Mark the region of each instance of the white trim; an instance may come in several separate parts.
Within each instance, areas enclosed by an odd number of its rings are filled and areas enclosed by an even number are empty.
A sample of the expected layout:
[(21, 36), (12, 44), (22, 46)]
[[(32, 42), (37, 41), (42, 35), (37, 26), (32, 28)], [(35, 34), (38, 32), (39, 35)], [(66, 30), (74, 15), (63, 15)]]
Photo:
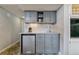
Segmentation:
[(5, 49), (0, 50), (0, 53), (11, 47), (20, 41), (18, 39), (17, 41), (11, 44), (4, 48)]
[(68, 5), (64, 5), (64, 33), (63, 46), (63, 55), (68, 55), (69, 53), (69, 46), (70, 34), (70, 21), (71, 9), (71, 4), (66, 4)]

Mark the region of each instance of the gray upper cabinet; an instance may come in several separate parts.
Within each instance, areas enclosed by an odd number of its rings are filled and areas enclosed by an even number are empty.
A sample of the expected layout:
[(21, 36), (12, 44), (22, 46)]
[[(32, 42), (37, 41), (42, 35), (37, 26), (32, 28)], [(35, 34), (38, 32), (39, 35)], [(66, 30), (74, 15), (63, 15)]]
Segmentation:
[(56, 23), (56, 12), (50, 12), (50, 22), (52, 23)]
[(37, 22), (38, 18), (37, 12), (35, 11), (30, 11), (28, 12), (29, 11), (25, 12), (25, 22), (30, 23), (48, 23), (46, 24), (50, 23), (49, 24), (57, 22), (56, 21), (56, 12), (52, 11), (43, 11), (43, 22)]
[(48, 11), (50, 12), (44, 12), (44, 16), (43, 14), (44, 18), (43, 20), (44, 22), (45, 23), (55, 23), (56, 21), (56, 12)]
[(37, 22), (37, 12), (33, 12), (32, 11), (28, 12), (25, 12), (25, 22), (28, 23), (33, 23)]
[(44, 13), (43, 17), (44, 15), (43, 19), (44, 23), (50, 23), (50, 19), (51, 21), (50, 16), (50, 12), (44, 12)]

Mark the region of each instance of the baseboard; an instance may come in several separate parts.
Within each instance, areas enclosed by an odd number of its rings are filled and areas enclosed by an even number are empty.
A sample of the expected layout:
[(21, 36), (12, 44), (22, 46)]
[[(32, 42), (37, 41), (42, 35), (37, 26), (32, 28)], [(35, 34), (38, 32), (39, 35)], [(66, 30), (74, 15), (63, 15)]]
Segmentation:
[(11, 44), (0, 51), (0, 53), (11, 47), (20, 41), (18, 39), (17, 41)]

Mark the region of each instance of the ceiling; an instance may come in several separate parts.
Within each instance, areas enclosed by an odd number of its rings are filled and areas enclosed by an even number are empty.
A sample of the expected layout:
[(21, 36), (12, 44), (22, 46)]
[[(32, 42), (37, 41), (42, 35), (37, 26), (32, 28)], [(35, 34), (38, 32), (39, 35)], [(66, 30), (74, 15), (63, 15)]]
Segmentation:
[(53, 10), (53, 11), (57, 10), (60, 6), (60, 4), (29, 4), (31, 5), (27, 4), (25, 5), (18, 5), (18, 7), (22, 10), (40, 10), (38, 11), (47, 10)]
[(23, 12), (26, 10), (32, 10), (45, 11), (54, 11), (58, 10), (58, 8), (63, 4), (13, 4), (15, 5), (11, 4), (7, 4), (7, 6), (5, 3), (4, 5), (0, 5), (2, 7), (14, 14), (18, 16), (18, 17), (22, 17), (23, 16)]

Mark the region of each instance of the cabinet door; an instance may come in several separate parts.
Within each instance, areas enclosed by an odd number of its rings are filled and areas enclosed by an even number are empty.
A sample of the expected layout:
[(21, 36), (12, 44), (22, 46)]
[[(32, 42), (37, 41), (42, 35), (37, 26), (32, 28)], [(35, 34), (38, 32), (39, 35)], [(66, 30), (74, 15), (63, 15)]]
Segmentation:
[(56, 21), (56, 12), (50, 12), (50, 21), (51, 23), (55, 23)]
[(51, 54), (52, 52), (52, 44), (53, 40), (52, 39), (52, 35), (48, 34), (45, 34), (45, 51), (44, 49), (45, 54)]
[(25, 12), (24, 16), (25, 14), (25, 22), (30, 22), (31, 20), (30, 16), (30, 12)]
[(49, 11), (51, 12), (44, 12), (44, 22), (47, 23), (55, 23), (56, 19), (56, 12), (55, 12)]
[(33, 11), (29, 12), (25, 12), (25, 22), (36, 22), (37, 20), (37, 12), (31, 12)]
[(35, 36), (29, 35), (23, 35), (22, 39), (23, 37), (22, 42), (23, 40), (22, 44), (24, 45), (22, 45), (23, 49), (22, 47), (23, 53), (24, 54), (35, 54)]
[(52, 47), (53, 53), (58, 53), (60, 49), (60, 35), (58, 34), (52, 34), (53, 41), (52, 42)]
[(36, 53), (39, 54), (44, 54), (44, 34), (37, 34), (36, 37)]
[(50, 12), (44, 12), (44, 16), (43, 14), (44, 18), (43, 20), (44, 22), (45, 23), (50, 23)]
[(37, 22), (37, 12), (30, 12), (30, 18), (31, 22)]
[(58, 35), (52, 34), (45, 34), (45, 54), (51, 54), (58, 53), (59, 44), (58, 46), (59, 43), (58, 40), (59, 40)]

